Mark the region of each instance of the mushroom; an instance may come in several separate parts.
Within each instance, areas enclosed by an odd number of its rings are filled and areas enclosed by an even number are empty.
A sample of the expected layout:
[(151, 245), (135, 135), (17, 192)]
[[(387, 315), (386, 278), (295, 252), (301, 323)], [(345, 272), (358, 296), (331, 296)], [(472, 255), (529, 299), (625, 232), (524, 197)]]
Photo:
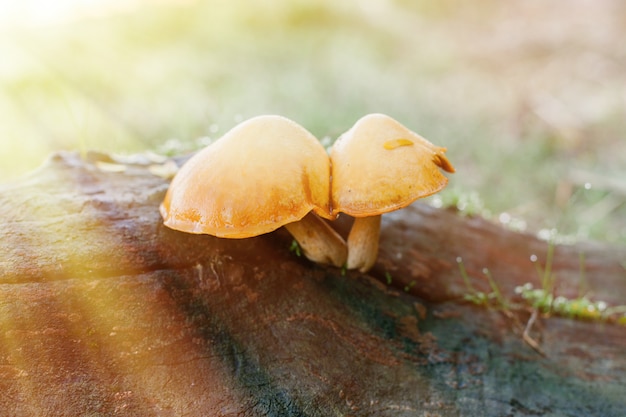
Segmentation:
[(300, 125), (282, 116), (266, 115), (250, 119), (236, 126), (222, 137), (197, 153), (186, 162), (175, 176), (160, 207), (161, 214), (167, 227), (188, 233), (207, 234), (225, 238), (245, 238), (264, 234), (283, 226), (294, 236), (306, 257), (315, 262), (330, 263), (337, 266), (344, 265), (347, 255), (345, 241), (320, 216), (331, 219), (329, 203), (330, 173), (329, 158), (323, 146), (313, 135)]
[(444, 154), (447, 149), (436, 146), (390, 117), (380, 114), (370, 114), (357, 121), (354, 126), (337, 140), (331, 150), (331, 208), (334, 215), (342, 212), (356, 218), (347, 239), (348, 250), (347, 268), (367, 272), (374, 264), (377, 259), (381, 214), (403, 208), (420, 198), (436, 193), (446, 186), (448, 179), (440, 172), (439, 168), (452, 173), (454, 168)]

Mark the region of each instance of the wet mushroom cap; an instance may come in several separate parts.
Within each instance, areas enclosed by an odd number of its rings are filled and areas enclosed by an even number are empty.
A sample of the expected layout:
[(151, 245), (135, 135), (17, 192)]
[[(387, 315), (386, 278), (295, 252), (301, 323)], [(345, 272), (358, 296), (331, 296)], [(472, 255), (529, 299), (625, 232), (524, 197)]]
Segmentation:
[(380, 114), (370, 114), (362, 118), (336, 141), (331, 150), (332, 181), (331, 190), (333, 214), (343, 212), (355, 217), (363, 217), (377, 215), (405, 207), (417, 199), (436, 193), (446, 186), (448, 181), (439, 168), (449, 172), (454, 172), (454, 168), (445, 155), (446, 148), (436, 146), (390, 117)]
[(160, 209), (165, 225), (171, 228), (189, 233), (208, 234), (220, 237), (237, 238), (251, 237), (270, 232), (286, 224), (300, 220), (312, 210), (325, 218), (330, 218), (329, 200), (330, 174), (329, 158), (324, 148), (314, 136), (300, 125), (284, 117), (271, 115), (256, 117), (241, 123), (215, 142), (197, 153), (182, 167), (173, 179)]

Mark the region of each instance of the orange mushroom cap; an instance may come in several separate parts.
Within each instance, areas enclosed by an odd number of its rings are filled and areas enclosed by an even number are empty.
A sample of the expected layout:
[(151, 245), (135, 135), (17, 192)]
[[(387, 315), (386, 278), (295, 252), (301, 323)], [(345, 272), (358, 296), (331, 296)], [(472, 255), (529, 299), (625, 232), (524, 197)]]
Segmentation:
[(417, 199), (436, 193), (446, 186), (448, 179), (440, 172), (439, 167), (449, 172), (454, 172), (454, 168), (445, 155), (446, 148), (436, 146), (390, 117), (380, 114), (370, 114), (358, 120), (352, 128), (341, 136), (334, 144), (330, 152), (332, 170), (331, 203), (333, 214), (343, 212), (355, 217), (363, 217), (377, 215), (405, 207)]
[(311, 210), (326, 218), (330, 218), (329, 200), (330, 174), (329, 158), (324, 148), (314, 136), (299, 124), (280, 116), (267, 115), (256, 117), (239, 124), (221, 138), (196, 154), (181, 168), (172, 181), (160, 209), (165, 225), (171, 228), (189, 233), (206, 234), (231, 238), (245, 238), (270, 232), (286, 224), (300, 220)]

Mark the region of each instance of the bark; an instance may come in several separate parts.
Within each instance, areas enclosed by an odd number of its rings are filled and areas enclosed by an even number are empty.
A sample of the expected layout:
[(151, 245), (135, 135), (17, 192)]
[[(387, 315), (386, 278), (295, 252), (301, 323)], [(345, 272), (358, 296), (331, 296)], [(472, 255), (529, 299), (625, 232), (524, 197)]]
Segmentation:
[[(169, 182), (153, 173), (158, 166), (146, 161), (119, 164), (101, 155), (84, 160), (73, 154), (57, 154), (29, 177), (0, 187), (0, 411), (10, 416), (148, 416), (351, 416), (623, 416), (626, 409), (626, 331), (618, 323), (540, 316), (528, 334), (539, 345), (542, 355), (523, 340), (523, 330), (532, 310), (487, 308), (463, 301), (468, 290), (456, 261), (460, 256), (476, 290), (491, 291), (483, 269), (487, 267), (504, 297), (516, 303), (514, 287), (529, 282), (541, 286), (537, 266), (545, 266), (549, 245), (530, 236), (509, 231), (487, 221), (419, 204), (382, 217), (379, 260), (369, 274), (314, 264), (290, 251), (291, 238), (285, 230), (250, 239), (231, 240), (177, 232), (162, 226), (158, 208)], [(590, 297), (613, 305), (626, 304), (625, 249), (585, 243), (555, 247), (552, 265), (559, 293), (573, 299), (583, 287)], [(345, 237), (351, 221), (344, 218), (334, 224)]]

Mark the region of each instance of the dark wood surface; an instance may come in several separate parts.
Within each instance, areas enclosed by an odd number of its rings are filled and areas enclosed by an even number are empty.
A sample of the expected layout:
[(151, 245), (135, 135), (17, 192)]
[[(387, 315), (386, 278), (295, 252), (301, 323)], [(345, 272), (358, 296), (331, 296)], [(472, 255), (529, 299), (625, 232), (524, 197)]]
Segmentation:
[[(103, 156), (83, 159), (74, 154), (57, 154), (35, 173), (0, 189), (0, 416), (616, 416), (626, 416), (626, 328), (615, 324), (555, 317), (539, 317), (530, 333), (543, 355), (523, 341), (522, 332), (530, 310), (506, 312), (462, 301), (468, 290), (458, 269), (459, 256), (478, 291), (491, 291), (482, 269), (488, 268), (504, 296), (513, 300), (515, 286), (528, 282), (541, 286), (536, 266), (545, 264), (548, 245), (531, 236), (512, 232), (486, 221), (419, 204), (383, 217), (380, 258), (368, 275), (313, 264), (289, 251), (291, 239), (284, 230), (251, 239), (229, 240), (181, 233), (164, 228), (157, 209), (169, 182), (151, 172), (148, 164), (102, 165)], [(626, 305), (625, 249), (584, 243), (555, 247), (553, 265), (559, 294), (575, 298), (582, 283), (592, 299)], [(336, 226), (345, 233), (350, 220), (340, 219)]]

